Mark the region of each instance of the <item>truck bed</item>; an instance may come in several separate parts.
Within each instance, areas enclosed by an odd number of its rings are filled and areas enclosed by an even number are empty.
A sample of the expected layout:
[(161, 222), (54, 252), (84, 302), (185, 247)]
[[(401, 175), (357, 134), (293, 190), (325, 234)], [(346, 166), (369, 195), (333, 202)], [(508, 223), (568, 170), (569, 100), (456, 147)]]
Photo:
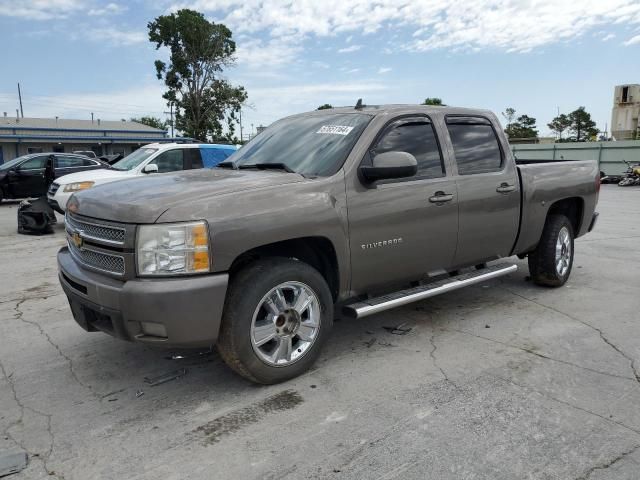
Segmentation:
[(575, 233), (576, 237), (583, 235), (587, 232), (590, 221), (589, 215), (594, 211), (597, 200), (597, 187), (599, 180), (598, 162), (594, 160), (569, 160), (557, 161), (524, 159), (516, 161), (520, 183), (521, 201), (521, 223), (513, 254), (527, 253), (536, 246), (542, 233), (549, 208), (556, 202), (561, 200), (574, 199), (581, 213), (581, 220)]

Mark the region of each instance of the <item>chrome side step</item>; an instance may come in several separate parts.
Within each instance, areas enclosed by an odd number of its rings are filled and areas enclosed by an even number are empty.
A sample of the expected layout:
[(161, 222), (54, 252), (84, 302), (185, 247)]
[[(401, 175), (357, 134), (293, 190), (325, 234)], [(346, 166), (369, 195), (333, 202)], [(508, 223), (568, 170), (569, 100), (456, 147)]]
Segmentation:
[(393, 308), (401, 306), (465, 287), (508, 274), (517, 271), (517, 265), (507, 265), (503, 264), (490, 266), (476, 271), (465, 273), (416, 287), (403, 290), (379, 297), (343, 306), (343, 313), (347, 316), (354, 318), (361, 318)]

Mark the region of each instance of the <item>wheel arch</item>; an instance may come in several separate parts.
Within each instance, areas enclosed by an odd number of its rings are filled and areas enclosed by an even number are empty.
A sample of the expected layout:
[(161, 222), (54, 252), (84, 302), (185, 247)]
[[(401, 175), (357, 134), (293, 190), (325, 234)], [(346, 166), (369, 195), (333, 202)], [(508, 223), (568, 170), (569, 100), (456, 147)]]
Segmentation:
[(309, 236), (284, 240), (255, 247), (237, 256), (233, 261), (230, 267), (229, 272), (231, 279), (240, 269), (261, 258), (278, 257), (293, 258), (306, 263), (317, 270), (324, 278), (331, 292), (334, 302), (338, 299), (341, 287), (339, 266), (335, 247), (328, 238), (320, 236)]
[(574, 231), (574, 236), (578, 236), (583, 223), (584, 199), (577, 197), (571, 197), (562, 199), (555, 202), (550, 206), (547, 212), (547, 219), (552, 215), (560, 214), (566, 216), (570, 221)]

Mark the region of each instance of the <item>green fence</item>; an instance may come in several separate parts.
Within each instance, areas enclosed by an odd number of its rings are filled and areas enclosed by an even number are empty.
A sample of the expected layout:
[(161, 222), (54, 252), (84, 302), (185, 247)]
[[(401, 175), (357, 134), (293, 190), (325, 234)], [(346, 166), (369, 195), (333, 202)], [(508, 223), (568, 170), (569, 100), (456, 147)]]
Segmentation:
[(635, 163), (640, 163), (640, 140), (633, 141), (566, 143), (542, 144), (518, 144), (510, 145), (516, 158), (527, 159), (556, 160), (560, 161), (564, 159), (571, 160), (598, 160), (600, 164), (600, 169), (608, 174), (621, 174), (627, 169), (623, 160)]

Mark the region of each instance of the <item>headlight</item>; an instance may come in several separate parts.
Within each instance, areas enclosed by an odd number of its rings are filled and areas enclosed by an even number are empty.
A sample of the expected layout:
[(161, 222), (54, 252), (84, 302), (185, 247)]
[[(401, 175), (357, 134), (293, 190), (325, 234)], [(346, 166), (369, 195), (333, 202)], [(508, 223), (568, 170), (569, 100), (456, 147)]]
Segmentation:
[(90, 181), (86, 181), (84, 182), (80, 182), (72, 183), (65, 185), (63, 191), (67, 193), (80, 191), (86, 189), (91, 188), (94, 184), (96, 182)]
[(175, 275), (201, 273), (210, 272), (208, 225), (203, 221), (185, 223), (145, 225), (138, 227), (136, 251), (138, 274), (142, 276), (163, 275)]

